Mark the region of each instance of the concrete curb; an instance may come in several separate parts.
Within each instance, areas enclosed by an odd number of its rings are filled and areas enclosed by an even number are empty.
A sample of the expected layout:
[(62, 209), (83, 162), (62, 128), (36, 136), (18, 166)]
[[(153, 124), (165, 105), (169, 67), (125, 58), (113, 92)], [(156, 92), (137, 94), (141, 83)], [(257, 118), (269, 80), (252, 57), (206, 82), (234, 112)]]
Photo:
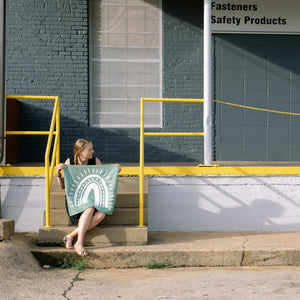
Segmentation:
[[(84, 258), (86, 262), (85, 266), (88, 268), (98, 268), (102, 269), (111, 268), (133, 268), (146, 267), (152, 264), (157, 268), (164, 267), (228, 267), (251, 266), (300, 266), (300, 252), (295, 250), (268, 251), (264, 250), (249, 250), (245, 251), (235, 250), (220, 251), (206, 250), (195, 251), (183, 250), (161, 250), (149, 251), (134, 249), (129, 250), (123, 249), (119, 249), (114, 251), (90, 247), (86, 249), (90, 252), (88, 257)], [(62, 261), (65, 256), (78, 258), (75, 252), (57, 248), (51, 249), (47, 248), (45, 249), (32, 249), (33, 255), (43, 264), (47, 265), (58, 266), (56, 261)]]
[(0, 241), (7, 240), (9, 240), (14, 233), (14, 228), (15, 224), (14, 220), (8, 219), (0, 219)]
[[(297, 244), (300, 239), (300, 232), (288, 233), (261, 233), (255, 232), (251, 233), (233, 232), (200, 232), (196, 233), (180, 232), (175, 233), (165, 232), (149, 233), (150, 244), (142, 246), (127, 246), (101, 247), (92, 246), (86, 248), (90, 255), (85, 258), (87, 268), (131, 268), (146, 267), (151, 264), (156, 265), (155, 268), (166, 267), (224, 267), (247, 266), (300, 266), (300, 249)], [(45, 264), (55, 266), (55, 262), (62, 259), (67, 256), (73, 257), (77, 257), (75, 252), (67, 250), (62, 247), (34, 247), (31, 251), (38, 260)]]

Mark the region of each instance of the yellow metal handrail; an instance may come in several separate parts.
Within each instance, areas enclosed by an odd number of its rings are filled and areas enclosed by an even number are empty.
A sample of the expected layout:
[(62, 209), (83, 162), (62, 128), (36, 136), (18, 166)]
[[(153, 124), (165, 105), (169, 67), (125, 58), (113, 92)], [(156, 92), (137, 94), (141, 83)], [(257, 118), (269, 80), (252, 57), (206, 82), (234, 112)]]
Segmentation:
[[(38, 96), (10, 95), (6, 95), (6, 99), (27, 99), (50, 100), (54, 100), (54, 106), (51, 121), (50, 127), (49, 131), (5, 131), (6, 135), (48, 135), (47, 144), (45, 154), (45, 191), (46, 206), (45, 223), (45, 227), (47, 228), (51, 227), (50, 222), (50, 193), (55, 163), (58, 164), (60, 159), (59, 155), (60, 151), (60, 121), (59, 96)], [(53, 136), (55, 136), (50, 166), (49, 165), (49, 161), (52, 142)], [(54, 132), (54, 128), (56, 129)]]
[(200, 103), (204, 103), (204, 99), (184, 99), (178, 98), (174, 99), (164, 98), (141, 98), (140, 105), (140, 159), (139, 182), (139, 227), (144, 227), (144, 136), (204, 136), (204, 132), (148, 132), (144, 132), (144, 101), (170, 102), (187, 102)]

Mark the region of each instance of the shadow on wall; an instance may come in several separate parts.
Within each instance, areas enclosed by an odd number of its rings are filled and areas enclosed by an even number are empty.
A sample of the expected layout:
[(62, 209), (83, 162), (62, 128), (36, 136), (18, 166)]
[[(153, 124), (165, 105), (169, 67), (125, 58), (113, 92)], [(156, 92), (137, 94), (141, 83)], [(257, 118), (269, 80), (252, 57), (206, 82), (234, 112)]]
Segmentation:
[[(115, 162), (129, 162), (135, 163), (139, 162), (139, 129), (105, 129), (88, 127), (85, 123), (61, 115), (60, 123), (61, 129), (61, 161), (63, 161), (68, 157), (73, 154), (73, 145), (77, 138), (88, 138), (92, 140), (96, 156), (106, 163)], [(170, 137), (169, 139), (165, 137), (157, 137), (151, 138), (145, 137), (145, 162), (195, 162), (199, 163), (202, 155), (203, 141), (203, 137)], [(28, 103), (21, 103), (21, 130), (32, 131), (48, 131), (50, 127), (52, 111)], [(22, 163), (31, 162), (43, 162), (48, 138), (47, 136), (21, 136), (21, 148), (19, 149)], [(170, 147), (170, 143), (180, 144), (182, 155), (168, 150)], [(199, 149), (192, 149), (190, 154), (188, 153), (189, 145), (191, 139), (198, 139)], [(199, 156), (199, 160), (195, 161), (192, 157), (198, 150)], [(152, 143), (147, 143), (148, 138)]]
[(231, 178), (229, 180), (225, 178), (203, 178), (167, 179), (151, 178), (149, 184), (149, 220), (148, 225), (150, 231), (264, 231), (300, 231), (300, 221), (298, 217), (300, 213), (300, 204), (299, 193), (295, 184), (278, 184), (255, 176), (250, 179), (249, 177)]
[(6, 219), (13, 219), (15, 222), (15, 232), (36, 232), (43, 224), (43, 214), (45, 207), (45, 199), (44, 195), (45, 191), (44, 179), (33, 179), (27, 177), (26, 179), (22, 178), (14, 178), (6, 182), (2, 181), (1, 192), (1, 201), (2, 217)]

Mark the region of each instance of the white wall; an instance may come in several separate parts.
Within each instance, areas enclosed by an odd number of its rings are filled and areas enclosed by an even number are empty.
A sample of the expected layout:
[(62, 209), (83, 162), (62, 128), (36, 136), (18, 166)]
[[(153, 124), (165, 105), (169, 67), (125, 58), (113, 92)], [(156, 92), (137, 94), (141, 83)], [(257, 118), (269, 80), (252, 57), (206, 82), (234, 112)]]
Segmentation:
[(148, 226), (150, 231), (300, 231), (300, 176), (228, 176), (155, 176), (149, 178)]
[[(300, 231), (300, 176), (244, 176), (224, 175), (222, 176), (155, 176), (149, 178), (149, 195), (148, 206), (149, 212), (148, 227), (150, 231)], [(0, 180), (2, 218), (15, 219), (15, 232), (38, 232), (43, 225), (43, 215), (45, 208), (45, 181), (44, 176), (2, 176)]]
[(2, 176), (0, 180), (1, 195), (1, 203), (2, 219), (11, 219), (15, 220), (15, 232), (38, 232), (43, 225), (43, 215), (45, 208), (45, 176)]

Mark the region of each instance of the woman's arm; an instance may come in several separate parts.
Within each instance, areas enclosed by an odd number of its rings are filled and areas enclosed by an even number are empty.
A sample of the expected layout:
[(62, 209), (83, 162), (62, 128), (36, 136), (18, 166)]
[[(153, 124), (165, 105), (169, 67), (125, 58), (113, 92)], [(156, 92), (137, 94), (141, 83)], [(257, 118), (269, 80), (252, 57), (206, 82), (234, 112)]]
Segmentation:
[(60, 189), (64, 190), (65, 189), (64, 180), (64, 176), (63, 169), (67, 166), (65, 165), (70, 165), (70, 160), (69, 158), (64, 162), (66, 163), (61, 163), (57, 165), (57, 179)]
[(99, 158), (95, 157), (96, 166), (97, 165), (102, 165), (102, 163)]

